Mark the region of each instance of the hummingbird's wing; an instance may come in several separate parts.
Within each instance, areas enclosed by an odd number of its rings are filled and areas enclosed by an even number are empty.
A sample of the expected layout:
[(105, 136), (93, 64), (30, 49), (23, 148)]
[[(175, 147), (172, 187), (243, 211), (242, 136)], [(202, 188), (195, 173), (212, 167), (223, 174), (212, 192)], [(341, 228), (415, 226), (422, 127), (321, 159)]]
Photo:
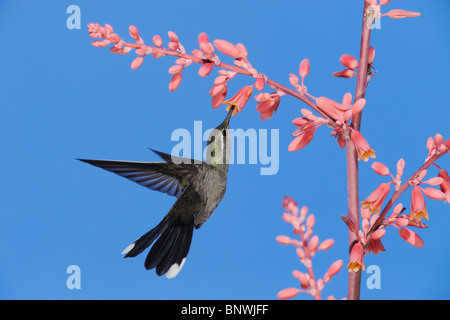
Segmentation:
[(164, 162), (138, 162), (124, 161), (102, 160), (77, 159), (79, 160), (101, 168), (119, 175), (150, 189), (162, 192), (178, 198), (181, 194), (186, 184), (183, 180), (183, 176), (176, 171), (170, 163)]
[(197, 161), (187, 158), (182, 158), (178, 157), (158, 151), (149, 148), (154, 152), (159, 155), (162, 159), (168, 163), (176, 174), (182, 177), (186, 181), (186, 185), (191, 185), (194, 189), (200, 196), (202, 202), (206, 204), (207, 200), (207, 195), (202, 183), (201, 174), (201, 170), (207, 165), (203, 162)]

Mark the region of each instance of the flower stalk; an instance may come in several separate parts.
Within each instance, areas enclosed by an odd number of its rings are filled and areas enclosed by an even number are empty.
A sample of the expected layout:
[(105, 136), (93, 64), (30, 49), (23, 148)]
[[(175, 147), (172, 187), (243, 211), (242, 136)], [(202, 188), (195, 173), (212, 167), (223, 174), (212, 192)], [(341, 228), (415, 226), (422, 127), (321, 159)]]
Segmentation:
[[(360, 225), (359, 212), (359, 196), (358, 163), (358, 154), (354, 145), (351, 141), (347, 140), (346, 145), (347, 171), (348, 215), (349, 219), (357, 225)], [(359, 98), (364, 98), (369, 77), (368, 76), (367, 67), (363, 66), (368, 66), (371, 30), (367, 23), (370, 17), (367, 13), (369, 6), (368, 2), (364, 0), (360, 50), (359, 65), (356, 84), (355, 95), (355, 103)], [(350, 272), (348, 284), (348, 300), (360, 300), (361, 270), (355, 272)], [(355, 131), (359, 132), (361, 127), (362, 111), (352, 117), (351, 125)], [(353, 231), (349, 230), (349, 252), (351, 252), (357, 239)]]

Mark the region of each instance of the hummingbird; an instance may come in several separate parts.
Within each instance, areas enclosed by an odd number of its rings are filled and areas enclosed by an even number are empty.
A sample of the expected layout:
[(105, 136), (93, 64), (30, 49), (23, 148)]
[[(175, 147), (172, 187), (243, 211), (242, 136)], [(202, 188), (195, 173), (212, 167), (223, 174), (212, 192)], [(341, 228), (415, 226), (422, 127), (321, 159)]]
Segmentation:
[(225, 195), (227, 183), (228, 167), (231, 146), (230, 145), (229, 122), (235, 106), (232, 106), (223, 122), (213, 130), (207, 141), (206, 155), (204, 161), (178, 157), (151, 149), (165, 161), (159, 162), (147, 162), (77, 159), (119, 175), (150, 189), (162, 192), (177, 198), (173, 206), (159, 224), (123, 250), (124, 258), (135, 257), (140, 254), (156, 241), (147, 254), (144, 266), (148, 270), (155, 268), (158, 276), (166, 275), (169, 279), (174, 277), (179, 273), (185, 262), (190, 247), (194, 229), (200, 228), (210, 217)]

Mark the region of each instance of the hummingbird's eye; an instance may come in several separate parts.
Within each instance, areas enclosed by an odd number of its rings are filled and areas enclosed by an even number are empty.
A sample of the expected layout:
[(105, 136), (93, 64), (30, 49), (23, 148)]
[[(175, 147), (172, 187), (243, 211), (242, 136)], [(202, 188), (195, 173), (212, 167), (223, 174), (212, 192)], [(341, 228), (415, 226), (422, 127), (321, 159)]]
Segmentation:
[(222, 133), (223, 136), (226, 137), (226, 130), (223, 130)]

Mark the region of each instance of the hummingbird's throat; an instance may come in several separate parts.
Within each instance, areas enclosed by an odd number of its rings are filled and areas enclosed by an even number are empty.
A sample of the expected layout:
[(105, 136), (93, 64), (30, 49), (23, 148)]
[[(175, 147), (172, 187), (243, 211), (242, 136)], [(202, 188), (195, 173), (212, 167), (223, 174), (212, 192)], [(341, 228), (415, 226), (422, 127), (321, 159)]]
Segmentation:
[(229, 139), (227, 136), (228, 129), (220, 130), (214, 129), (215, 133), (211, 134), (209, 141), (210, 141), (207, 147), (207, 152), (206, 156), (205, 161), (213, 166), (221, 165), (223, 164), (227, 164), (228, 159), (227, 154), (227, 147)]

